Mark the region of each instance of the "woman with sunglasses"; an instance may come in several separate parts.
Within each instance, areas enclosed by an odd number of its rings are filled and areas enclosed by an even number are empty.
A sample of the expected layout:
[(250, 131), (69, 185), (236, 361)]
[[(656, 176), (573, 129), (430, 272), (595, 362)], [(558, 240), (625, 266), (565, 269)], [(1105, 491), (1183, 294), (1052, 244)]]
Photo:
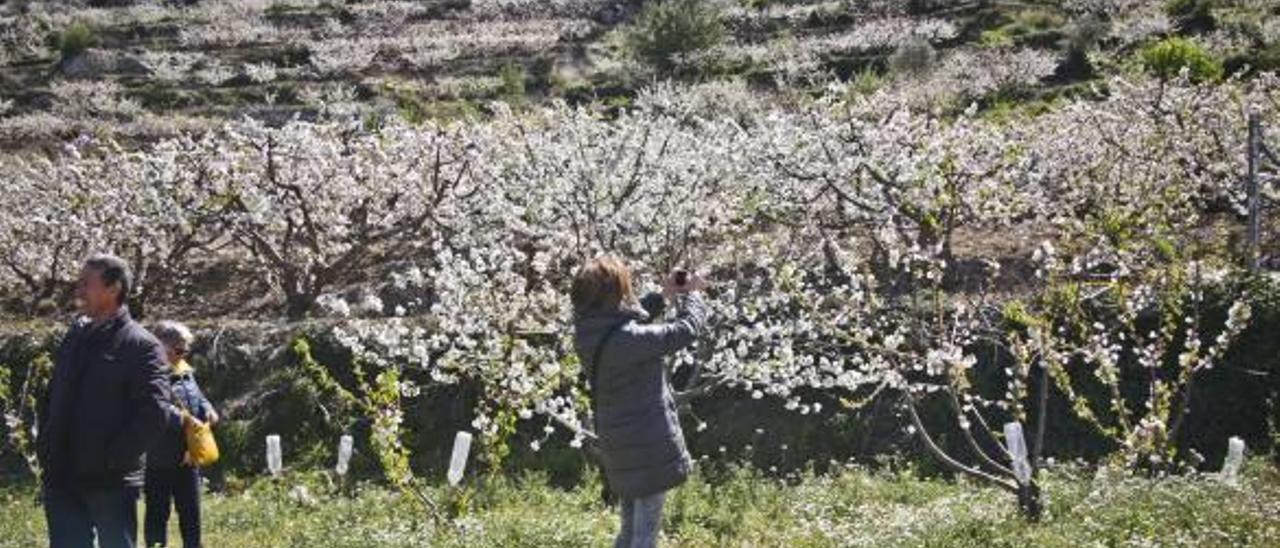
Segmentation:
[[(166, 433), (147, 453), (144, 491), (146, 504), (144, 534), (146, 547), (167, 546), (167, 528), (171, 505), (176, 509), (184, 548), (201, 547), (200, 504), (201, 477), (199, 468), (189, 462), (182, 431)], [(182, 411), (201, 421), (216, 424), (219, 420), (219, 416), (196, 382), (193, 368), (185, 361), (194, 336), (187, 327), (178, 322), (164, 321), (156, 325), (153, 332), (162, 345), (171, 368), (170, 383), (174, 401)]]

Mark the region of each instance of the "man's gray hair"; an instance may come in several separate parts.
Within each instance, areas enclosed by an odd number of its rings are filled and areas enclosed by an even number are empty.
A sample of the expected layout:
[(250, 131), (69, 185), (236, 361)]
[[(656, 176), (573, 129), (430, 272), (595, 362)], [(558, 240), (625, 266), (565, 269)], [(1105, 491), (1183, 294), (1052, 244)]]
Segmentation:
[(127, 303), (133, 284), (133, 275), (127, 262), (112, 254), (98, 253), (87, 258), (84, 262), (84, 266), (93, 269), (99, 273), (104, 284), (108, 286), (119, 284), (120, 292), (117, 297), (117, 305), (123, 305)]
[(188, 327), (179, 322), (175, 321), (166, 320), (157, 323), (152, 330), (157, 339), (167, 347), (179, 350), (187, 351), (194, 340), (194, 336)]

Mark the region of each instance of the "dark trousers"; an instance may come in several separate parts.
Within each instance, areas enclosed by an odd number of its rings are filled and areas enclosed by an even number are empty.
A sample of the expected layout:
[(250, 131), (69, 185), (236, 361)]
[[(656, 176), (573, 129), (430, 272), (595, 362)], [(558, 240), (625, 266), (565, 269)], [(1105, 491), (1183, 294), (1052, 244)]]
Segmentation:
[(180, 466), (176, 468), (147, 468), (144, 488), (146, 505), (144, 530), (146, 547), (167, 546), (167, 529), (170, 513), (170, 502), (176, 510), (184, 548), (197, 548), (201, 546), (200, 490), (201, 482), (199, 470), (189, 466)]
[(96, 490), (83, 490), (61, 487), (45, 487), (44, 492), (44, 505), (51, 548), (94, 548), (95, 534), (99, 548), (135, 548), (137, 531), (137, 510), (138, 488), (124, 487)]

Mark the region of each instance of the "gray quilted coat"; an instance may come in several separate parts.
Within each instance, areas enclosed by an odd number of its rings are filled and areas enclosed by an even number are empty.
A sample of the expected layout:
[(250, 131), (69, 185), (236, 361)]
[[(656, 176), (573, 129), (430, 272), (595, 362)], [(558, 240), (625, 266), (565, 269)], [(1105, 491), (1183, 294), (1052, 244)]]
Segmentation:
[[(606, 476), (612, 489), (624, 500), (644, 497), (671, 489), (687, 480), (692, 464), (685, 444), (666, 367), (662, 358), (691, 344), (706, 331), (708, 309), (697, 295), (682, 295), (677, 298), (677, 312), (674, 320), (663, 323), (642, 323), (649, 318), (644, 311), (636, 309), (584, 315), (575, 320), (575, 349), (590, 375), (598, 365), (595, 430)], [(591, 363), (607, 333), (617, 325), (622, 325), (604, 344), (599, 364)]]

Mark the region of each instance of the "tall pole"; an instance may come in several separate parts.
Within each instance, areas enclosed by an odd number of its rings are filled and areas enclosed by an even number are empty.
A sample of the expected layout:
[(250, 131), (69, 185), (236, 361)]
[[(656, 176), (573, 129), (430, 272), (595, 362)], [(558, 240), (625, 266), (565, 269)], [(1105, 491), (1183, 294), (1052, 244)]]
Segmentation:
[(1260, 237), (1261, 229), (1260, 200), (1258, 174), (1260, 150), (1260, 126), (1259, 117), (1256, 112), (1251, 112), (1249, 116), (1248, 137), (1248, 172), (1247, 181), (1248, 203), (1248, 249), (1247, 258), (1250, 271), (1256, 273), (1260, 266)]

